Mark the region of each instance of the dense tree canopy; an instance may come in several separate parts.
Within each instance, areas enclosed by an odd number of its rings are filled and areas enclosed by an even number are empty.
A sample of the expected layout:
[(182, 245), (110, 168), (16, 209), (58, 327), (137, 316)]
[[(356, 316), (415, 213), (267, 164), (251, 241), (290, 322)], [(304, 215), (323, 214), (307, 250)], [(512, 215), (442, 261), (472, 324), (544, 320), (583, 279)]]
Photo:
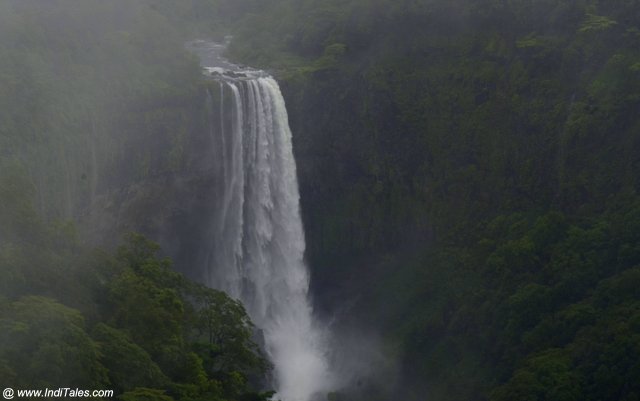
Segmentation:
[[(249, 377), (260, 377), (269, 367), (252, 339), (253, 327), (241, 305), (220, 292), (191, 283), (171, 270), (169, 262), (156, 256), (157, 246), (139, 235), (131, 235), (115, 257), (105, 254), (88, 252), (80, 247), (64, 247), (55, 246), (57, 234), (42, 233), (48, 240), (37, 251), (15, 243), (9, 245), (14, 253), (11, 260), (2, 256), (2, 274), (10, 291), (4, 291), (0, 303), (0, 345), (1, 377), (15, 388), (57, 388), (62, 385), (80, 388), (109, 388), (126, 397), (143, 397), (142, 393), (164, 400), (233, 400), (243, 397), (259, 400), (266, 397), (250, 390)], [(37, 267), (39, 279), (46, 281), (48, 285), (32, 282), (30, 277), (19, 277), (20, 286), (16, 286), (9, 268), (23, 267), (34, 254), (38, 258), (61, 259), (60, 265), (45, 263)], [(209, 335), (202, 330), (202, 316), (208, 319), (208, 329), (220, 333), (213, 343), (208, 343)]]
[[(198, 125), (201, 108), (195, 107), (205, 95), (197, 60), (183, 48), (185, 34), (193, 27), (180, 19), (191, 11), (159, 1), (3, 1), (0, 5), (0, 244), (0, 375), (4, 384), (18, 389), (73, 387), (85, 389), (113, 389), (122, 399), (187, 400), (264, 400), (270, 395), (256, 392), (269, 366), (253, 341), (253, 327), (242, 306), (223, 293), (192, 283), (172, 269), (170, 260), (158, 257), (159, 246), (140, 235), (130, 234), (116, 252), (92, 251), (79, 236), (74, 222), (99, 195), (114, 189), (114, 185), (139, 181), (153, 174), (163, 174), (185, 167), (183, 137)], [(216, 342), (213, 353), (202, 330), (202, 315), (208, 316), (211, 329), (229, 336)], [(166, 153), (147, 149), (146, 143), (173, 150)], [(183, 22), (172, 26), (170, 18)]]
[[(85, 249), (69, 220), (124, 181), (136, 183), (192, 168), (186, 138), (204, 130), (206, 95), (196, 60), (183, 50), (187, 37), (235, 35), (229, 55), (239, 61), (270, 69), (281, 79), (292, 125), (315, 296), (328, 314), (338, 309), (337, 301), (349, 300), (348, 318), (380, 330), (402, 364), (400, 384), (390, 392), (396, 400), (637, 400), (640, 371), (640, 179), (638, 110), (640, 106), (640, 4), (632, 1), (568, 0), (191, 0), (187, 1), (9, 0), (0, 2), (0, 358), (0, 379), (18, 386), (73, 384), (117, 389), (123, 400), (226, 400), (267, 398), (252, 391), (247, 382), (268, 368), (251, 339), (252, 327), (241, 305), (221, 293), (190, 284), (157, 255), (157, 247), (142, 237), (132, 235), (115, 255)], [(384, 382), (329, 396), (333, 400), (385, 399)]]
[(640, 171), (637, 161), (640, 96), (639, 4), (621, 1), (464, 1), (414, 0), (282, 1), (260, 13), (246, 14), (229, 53), (247, 62), (273, 68), (283, 81), (293, 128), (301, 185), (302, 205), (317, 296), (330, 312), (338, 307), (335, 301), (355, 296), (360, 302), (351, 312), (367, 325), (382, 328), (404, 362), (402, 399), (454, 399), (529, 400), (636, 399), (639, 391), (633, 378), (637, 373), (638, 328), (635, 324), (640, 294), (631, 290), (639, 261), (636, 231)]

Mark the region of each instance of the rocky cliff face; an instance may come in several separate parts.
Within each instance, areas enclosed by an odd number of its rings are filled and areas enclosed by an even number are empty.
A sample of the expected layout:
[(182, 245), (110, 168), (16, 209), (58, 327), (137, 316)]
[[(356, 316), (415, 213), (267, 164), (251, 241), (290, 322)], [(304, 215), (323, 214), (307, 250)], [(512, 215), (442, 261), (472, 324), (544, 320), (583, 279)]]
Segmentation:
[(207, 230), (212, 217), (216, 183), (220, 167), (211, 150), (216, 146), (214, 134), (220, 125), (219, 116), (212, 115), (219, 98), (217, 84), (203, 83), (192, 100), (181, 108), (179, 119), (179, 135), (163, 126), (157, 126), (155, 131), (142, 131), (143, 137), (126, 142), (121, 147), (125, 149), (120, 156), (105, 160), (99, 170), (111, 172), (109, 178), (101, 182), (94, 196), (77, 202), (75, 218), (79, 221), (80, 231), (89, 243), (105, 247), (116, 247), (123, 233), (138, 232), (159, 243), (165, 254), (173, 259), (177, 269), (197, 279), (191, 267), (201, 262), (202, 245), (210, 234)]
[(128, 232), (138, 232), (160, 244), (165, 255), (172, 258), (177, 269), (195, 279), (190, 267), (197, 263), (202, 243), (206, 240), (207, 234), (206, 221), (211, 220), (211, 208), (215, 195), (213, 190), (215, 178), (211, 171), (189, 172), (178, 172), (174, 174), (150, 178), (142, 182), (126, 183), (121, 187), (103, 195), (98, 196), (81, 218), (81, 229), (91, 243), (98, 245), (110, 247), (116, 246), (122, 235)]

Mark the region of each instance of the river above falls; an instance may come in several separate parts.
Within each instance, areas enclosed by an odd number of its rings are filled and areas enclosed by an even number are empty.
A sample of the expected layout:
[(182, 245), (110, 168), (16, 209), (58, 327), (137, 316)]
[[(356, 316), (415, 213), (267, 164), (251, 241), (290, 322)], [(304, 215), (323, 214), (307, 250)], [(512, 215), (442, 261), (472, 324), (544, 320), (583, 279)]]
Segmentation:
[(267, 72), (238, 64), (233, 63), (226, 59), (223, 55), (231, 39), (227, 39), (225, 43), (220, 43), (203, 40), (195, 40), (187, 43), (186, 48), (198, 56), (204, 75), (216, 79), (250, 79), (270, 76)]

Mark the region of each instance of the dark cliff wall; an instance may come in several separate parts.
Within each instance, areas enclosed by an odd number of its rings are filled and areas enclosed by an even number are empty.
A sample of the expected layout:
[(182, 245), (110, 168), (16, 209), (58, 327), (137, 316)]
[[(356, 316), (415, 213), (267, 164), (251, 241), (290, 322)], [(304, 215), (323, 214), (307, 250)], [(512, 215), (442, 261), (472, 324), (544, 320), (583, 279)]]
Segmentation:
[[(241, 32), (232, 53), (246, 61), (264, 63), (280, 72), (293, 130), (314, 294), (325, 312), (381, 330), (402, 361), (405, 384), (401, 399), (517, 399), (522, 394), (535, 394), (536, 399), (556, 399), (561, 391), (568, 399), (633, 396), (629, 373), (606, 375), (620, 366), (636, 369), (626, 357), (612, 357), (639, 333), (631, 321), (618, 314), (628, 306), (630, 317), (638, 312), (637, 296), (614, 295), (609, 291), (636, 274), (635, 230), (638, 201), (638, 64), (637, 5), (623, 2), (429, 1), (397, 2), (387, 1), (317, 2), (304, 5), (281, 1), (272, 14), (254, 15)], [(614, 331), (621, 333), (615, 344), (603, 345), (603, 339)], [(608, 363), (594, 353), (596, 348), (613, 358)], [(619, 330), (607, 326), (617, 320)]]
[[(171, 121), (143, 131), (148, 134), (128, 145), (121, 158), (110, 160), (103, 169), (121, 169), (122, 173), (111, 180), (82, 210), (78, 217), (83, 232), (91, 243), (109, 247), (117, 244), (123, 234), (130, 231), (138, 232), (159, 243), (165, 254), (174, 260), (176, 268), (194, 279), (201, 279), (197, 266), (203, 263), (210, 235), (209, 231), (214, 211), (216, 195), (216, 185), (219, 173), (214, 151), (218, 144), (215, 138), (220, 126), (219, 87), (217, 83), (203, 81), (192, 94), (192, 98), (179, 103), (179, 108)], [(143, 163), (146, 170), (140, 174), (132, 174), (135, 169), (125, 167)], [(175, 134), (176, 130), (180, 133), (177, 140)]]
[(113, 247), (126, 231), (139, 231), (162, 243), (167, 254), (176, 258), (181, 269), (187, 270), (196, 258), (194, 249), (201, 246), (204, 228), (213, 193), (215, 162), (211, 152), (215, 145), (211, 130), (219, 98), (218, 85), (204, 81), (197, 59), (184, 48), (186, 21), (170, 22), (153, 1), (122, 5), (117, 2), (77, 2), (70, 0), (54, 4), (46, 2), (6, 2), (2, 4), (0, 23), (3, 39), (0, 49), (0, 164), (13, 166), (24, 171), (35, 193), (37, 210), (49, 221), (77, 221), (81, 239), (93, 245)]

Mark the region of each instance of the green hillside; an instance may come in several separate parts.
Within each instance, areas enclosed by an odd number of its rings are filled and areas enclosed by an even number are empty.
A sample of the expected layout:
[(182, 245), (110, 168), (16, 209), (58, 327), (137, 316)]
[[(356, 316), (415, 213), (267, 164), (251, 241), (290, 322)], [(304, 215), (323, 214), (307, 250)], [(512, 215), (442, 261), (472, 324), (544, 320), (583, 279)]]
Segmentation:
[(75, 224), (97, 198), (119, 188), (187, 168), (185, 137), (200, 126), (201, 106), (205, 92), (197, 60), (182, 48), (187, 25), (175, 27), (154, 2), (92, 1), (59, 1), (1, 1), (0, 5), (0, 384), (15, 389), (59, 389), (113, 390), (115, 395), (104, 399), (164, 401), (173, 400), (266, 400), (271, 394), (258, 392), (270, 367), (253, 339), (254, 328), (241, 304), (222, 293), (191, 282), (173, 270), (170, 260), (159, 256), (159, 246), (138, 234), (129, 234), (117, 251), (92, 250)]
[[(258, 392), (268, 367), (250, 336), (252, 327), (241, 305), (221, 293), (192, 284), (173, 270), (152, 242), (132, 234), (117, 252), (91, 251), (73, 225), (93, 204), (113, 204), (113, 191), (200, 169), (192, 153), (203, 146), (195, 139), (206, 127), (206, 86), (194, 57), (183, 50), (186, 39), (234, 34), (229, 58), (273, 72), (283, 89), (292, 127), (313, 292), (319, 312), (342, 323), (376, 331), (399, 366), (398, 376), (361, 382), (328, 396), (332, 401), (397, 400), (583, 401), (640, 399), (640, 11), (639, 2), (586, 0), (193, 0), (187, 1), (7, 0), (0, 3), (0, 380), (18, 388), (72, 386), (115, 389), (123, 400), (261, 400), (270, 395)], [(148, 195), (133, 214), (140, 219), (157, 210), (146, 206), (157, 192), (137, 192)]]
[(247, 15), (238, 29), (231, 55), (275, 70), (283, 80), (293, 127), (302, 189), (302, 204), (317, 297), (329, 312), (346, 298), (359, 299), (352, 315), (367, 326), (381, 329), (403, 363), (401, 399), (430, 400), (635, 400), (640, 394), (636, 378), (640, 372), (640, 294), (637, 289), (638, 225), (640, 66), (640, 6), (634, 2), (564, 1), (379, 1), (280, 1), (266, 12)]

